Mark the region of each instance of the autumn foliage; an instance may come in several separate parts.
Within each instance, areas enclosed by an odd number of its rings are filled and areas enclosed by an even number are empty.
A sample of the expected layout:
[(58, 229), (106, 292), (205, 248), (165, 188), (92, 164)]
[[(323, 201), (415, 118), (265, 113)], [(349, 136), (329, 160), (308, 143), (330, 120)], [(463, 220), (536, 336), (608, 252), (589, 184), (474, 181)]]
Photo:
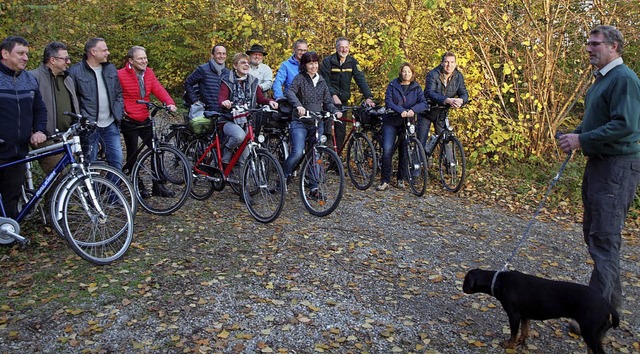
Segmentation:
[(425, 0), (257, 1), (242, 2), (223, 0), (214, 2), (202, 0), (145, 1), (64, 0), (13, 0), (0, 4), (0, 36), (19, 34), (32, 43), (31, 69), (38, 64), (43, 46), (49, 41), (60, 40), (68, 44), (75, 60), (80, 60), (84, 42), (90, 37), (99, 36), (107, 39), (113, 62), (120, 66), (128, 48), (134, 44), (147, 47), (151, 66), (176, 98), (180, 96), (184, 79), (199, 64), (207, 60), (213, 44), (224, 43), (230, 54), (246, 50), (251, 44), (261, 43), (269, 53), (265, 60), (275, 71), (281, 62), (291, 55), (291, 45), (297, 38), (306, 38), (312, 49), (323, 55), (332, 54), (335, 38), (345, 35), (352, 40), (352, 52), (365, 71), (373, 93), (381, 103), (388, 80), (395, 75), (400, 62), (411, 61), (418, 69), (419, 82), (424, 85), (424, 75), (439, 62), (442, 52), (449, 50), (457, 52), (459, 68), (464, 73), (473, 103), (452, 115), (452, 119), (473, 163), (496, 162), (508, 158), (518, 160), (549, 158), (561, 158), (553, 137), (558, 129), (571, 130), (581, 118), (583, 92), (590, 83), (590, 68), (584, 53), (583, 44), (590, 28), (599, 23), (618, 25), (627, 37), (625, 61), (633, 68), (640, 69), (637, 59), (638, 46), (636, 26), (640, 16), (640, 3), (633, 1), (608, 3), (601, 0), (530, 0), (497, 2), (488, 0)]

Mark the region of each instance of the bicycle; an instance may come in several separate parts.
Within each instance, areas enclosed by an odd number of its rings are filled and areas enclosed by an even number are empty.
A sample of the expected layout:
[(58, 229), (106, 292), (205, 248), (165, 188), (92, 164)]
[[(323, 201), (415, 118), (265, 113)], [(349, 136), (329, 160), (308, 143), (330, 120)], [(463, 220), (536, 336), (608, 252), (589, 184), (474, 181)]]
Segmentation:
[(87, 129), (87, 118), (68, 112), (64, 112), (77, 120), (66, 132), (53, 135), (50, 139), (60, 138), (62, 142), (31, 151), (30, 155), (22, 159), (1, 165), (0, 169), (63, 153), (64, 155), (22, 208), (15, 219), (7, 217), (0, 197), (0, 244), (10, 244), (17, 241), (23, 248), (29, 243), (28, 239), (20, 235), (20, 223), (38, 204), (60, 174), (68, 165), (75, 172), (60, 191), (59, 201), (51, 218), (62, 222), (62, 228), (65, 238), (74, 252), (86, 260), (99, 265), (108, 264), (121, 258), (127, 251), (133, 236), (133, 216), (128, 201), (117, 186), (107, 178), (94, 175), (86, 169), (78, 133)]
[[(235, 122), (246, 126), (246, 132), (245, 139), (237, 148), (228, 164), (222, 164), (222, 155), (224, 146), (219, 133), (222, 128), (218, 124), (219, 115), (212, 116), (213, 124), (213, 132), (209, 141), (202, 138), (198, 138), (190, 143), (187, 149), (189, 158), (193, 163), (194, 182), (191, 191), (192, 196), (202, 200), (210, 197), (213, 191), (223, 191), (225, 184), (236, 184), (240, 186), (239, 192), (251, 215), (260, 222), (267, 223), (274, 221), (280, 214), (284, 206), (286, 189), (284, 174), (278, 160), (267, 150), (260, 147), (254, 140), (252, 121), (252, 113), (262, 111), (270, 112), (268, 106), (264, 108), (250, 109), (246, 107), (234, 107), (239, 112), (243, 111), (249, 113), (246, 122)], [(241, 172), (241, 178), (237, 180), (232, 178), (232, 172), (243, 154), (246, 148), (249, 152)]]
[[(161, 110), (169, 112), (168, 107), (139, 99), (137, 103), (147, 105), (150, 111), (149, 123), (133, 129), (142, 129), (151, 126), (152, 130), (152, 135), (140, 144), (132, 156), (127, 156), (127, 161), (123, 168), (124, 173), (130, 172), (131, 180), (133, 184), (137, 200), (146, 211), (155, 215), (170, 215), (179, 209), (185, 203), (190, 191), (192, 177), (190, 164), (184, 153), (172, 145), (163, 142), (160, 138), (155, 119), (156, 114)], [(152, 186), (152, 194), (143, 196), (143, 190), (146, 190), (147, 186)]]
[(300, 171), (299, 188), (301, 198), (305, 207), (312, 215), (322, 217), (331, 214), (338, 206), (342, 198), (344, 187), (344, 172), (341, 159), (335, 151), (326, 145), (327, 137), (323, 135), (319, 136), (318, 131), (319, 122), (329, 119), (336, 120), (335, 116), (328, 113), (306, 111), (307, 115), (298, 118), (305, 124), (312, 122), (315, 128), (315, 137), (307, 137), (306, 150), (303, 157), (296, 165), (293, 170), (301, 167)]
[[(404, 175), (408, 183), (413, 194), (417, 196), (421, 196), (425, 194), (428, 183), (428, 161), (423, 147), (420, 143), (416, 135), (416, 124), (417, 116), (405, 118), (405, 123), (402, 130), (403, 138), (396, 141), (393, 147), (394, 152), (397, 148), (401, 148), (406, 161)], [(382, 127), (381, 120), (375, 119), (386, 114), (397, 114), (394, 111), (381, 107), (369, 112), (372, 119), (373, 125), (369, 125), (364, 128), (365, 134), (371, 134), (375, 152), (378, 159), (378, 167), (381, 171), (382, 157)], [(398, 143), (401, 139), (404, 143), (402, 144)]]
[(360, 190), (365, 190), (371, 187), (374, 182), (378, 169), (378, 157), (376, 156), (374, 144), (364, 131), (360, 120), (363, 115), (374, 110), (374, 108), (361, 105), (362, 106), (342, 106), (342, 112), (350, 110), (354, 113), (348, 119), (346, 114), (335, 122), (339, 124), (351, 123), (351, 129), (345, 138), (345, 142), (339, 149), (337, 146), (335, 131), (332, 129), (333, 150), (341, 157), (345, 147), (347, 147), (346, 157), (347, 169), (350, 179), (356, 188)]
[[(425, 145), (425, 152), (430, 162), (436, 156), (438, 156), (438, 168), (441, 183), (445, 189), (454, 193), (460, 190), (466, 177), (466, 159), (462, 144), (457, 138), (448, 118), (449, 110), (447, 106), (435, 106), (431, 108), (445, 109), (445, 114), (438, 118), (441, 125), (435, 125), (445, 127), (439, 134), (431, 136)], [(428, 164), (431, 166), (432, 162)]]

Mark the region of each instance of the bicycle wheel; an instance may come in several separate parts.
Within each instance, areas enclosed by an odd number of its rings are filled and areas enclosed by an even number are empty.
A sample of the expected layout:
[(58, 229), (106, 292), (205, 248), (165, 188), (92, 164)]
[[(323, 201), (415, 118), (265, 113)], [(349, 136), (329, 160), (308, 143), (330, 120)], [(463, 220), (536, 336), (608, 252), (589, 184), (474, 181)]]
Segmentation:
[[(186, 202), (191, 186), (191, 167), (186, 157), (179, 150), (172, 146), (160, 146), (156, 150), (148, 149), (138, 158), (133, 168), (132, 179), (138, 200), (143, 208), (148, 212), (157, 215), (169, 215), (175, 212)], [(152, 194), (147, 198), (142, 198), (139, 191), (151, 186)]]
[(332, 150), (326, 147), (314, 147), (305, 156), (301, 171), (300, 185), (300, 193), (303, 203), (309, 212), (313, 215), (322, 217), (331, 214), (337, 207), (342, 197), (344, 186), (344, 174), (341, 161), (336, 153)]
[[(137, 213), (138, 204), (135, 191), (133, 185), (128, 177), (121, 171), (105, 163), (99, 162), (94, 162), (86, 168), (91, 175), (104, 177), (108, 179), (118, 186), (120, 190), (128, 201), (133, 214)], [(63, 229), (61, 225), (63, 215), (62, 212), (62, 203), (65, 194), (70, 188), (69, 184), (73, 178), (77, 177), (77, 172), (71, 171), (61, 177), (50, 195), (49, 206), (51, 224), (56, 231), (61, 237), (65, 237)]]
[(377, 160), (374, 146), (367, 136), (361, 133), (355, 133), (348, 143), (347, 154), (347, 167), (350, 179), (356, 188), (362, 190), (366, 190), (373, 184), (377, 170)]
[(466, 160), (461, 142), (456, 137), (449, 137), (449, 139), (443, 143), (440, 153), (439, 164), (440, 178), (444, 188), (451, 192), (455, 192), (459, 191), (463, 184), (466, 174)]
[(242, 188), (242, 175), (244, 166), (237, 162), (233, 167), (230, 173), (227, 178), (227, 183), (231, 188), (236, 195), (240, 196)]
[(165, 142), (177, 148), (181, 151), (186, 154), (189, 143), (191, 139), (191, 133), (186, 125), (178, 125), (176, 126), (172, 126), (170, 131), (164, 139), (164, 143)]
[(405, 155), (406, 159), (405, 174), (410, 186), (412, 193), (417, 196), (421, 196), (425, 194), (428, 181), (427, 161), (424, 149), (417, 138), (411, 137), (405, 145)]
[(117, 186), (108, 179), (98, 176), (90, 175), (72, 179), (69, 184), (69, 189), (62, 202), (63, 228), (67, 240), (72, 249), (85, 260), (100, 265), (107, 264), (119, 259), (125, 254), (132, 240), (134, 225), (133, 218), (128, 201)]
[(101, 161), (97, 161), (87, 166), (90, 173), (99, 175), (108, 179), (118, 186), (125, 197), (130, 203), (130, 208), (135, 218), (138, 207), (137, 199), (134, 190), (133, 184), (129, 178), (124, 172)]
[[(192, 184), (189, 192), (192, 197), (197, 200), (206, 200), (213, 194), (214, 190), (221, 190), (225, 186), (222, 179), (218, 184), (218, 188), (216, 188), (216, 182), (209, 179), (209, 176), (199, 173), (192, 169)], [(204, 153), (209, 144), (204, 139), (198, 138), (189, 142), (186, 155), (193, 168)], [(216, 155), (212, 149), (201, 163), (201, 167), (202, 165), (218, 167), (218, 160)]]
[(276, 158), (270, 153), (264, 149), (259, 149), (252, 153), (245, 164), (242, 182), (243, 187), (242, 191), (245, 202), (250, 213), (257, 220), (263, 223), (268, 223), (274, 221), (280, 214), (284, 206), (285, 198), (286, 184), (284, 174), (280, 165)]

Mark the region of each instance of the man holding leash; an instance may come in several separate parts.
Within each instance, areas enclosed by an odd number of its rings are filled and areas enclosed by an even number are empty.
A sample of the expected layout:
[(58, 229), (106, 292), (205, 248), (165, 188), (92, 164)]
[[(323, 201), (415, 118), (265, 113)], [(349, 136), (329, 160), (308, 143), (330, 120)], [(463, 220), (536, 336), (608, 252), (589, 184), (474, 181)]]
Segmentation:
[(595, 68), (595, 81), (586, 93), (583, 120), (572, 133), (563, 135), (559, 139), (561, 149), (567, 153), (580, 148), (588, 159), (583, 176), (582, 189), (582, 197), (584, 206), (583, 221), (584, 239), (594, 263), (589, 285), (597, 290), (619, 311), (621, 307), (622, 295), (620, 272), (620, 262), (621, 234), (627, 213), (634, 199), (640, 176), (640, 81), (635, 73), (623, 63), (622, 56), (624, 40), (620, 31), (612, 26), (598, 26), (591, 31), (586, 47), (590, 62)]

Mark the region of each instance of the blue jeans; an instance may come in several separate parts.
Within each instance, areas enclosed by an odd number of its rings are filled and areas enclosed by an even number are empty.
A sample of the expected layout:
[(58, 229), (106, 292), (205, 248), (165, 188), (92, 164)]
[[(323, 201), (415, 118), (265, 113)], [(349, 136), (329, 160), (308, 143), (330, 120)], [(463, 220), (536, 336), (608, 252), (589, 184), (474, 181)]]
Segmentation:
[(404, 125), (399, 125), (387, 124), (383, 123), (382, 130), (382, 145), (383, 151), (382, 160), (381, 183), (389, 183), (391, 178), (392, 168), (392, 160), (396, 138), (398, 138), (399, 158), (399, 165), (397, 173), (397, 180), (405, 180), (404, 175), (406, 166), (406, 160), (404, 156), (404, 151), (403, 147), (404, 139)]
[[(284, 162), (283, 171), (286, 177), (289, 177), (300, 160), (303, 156), (305, 148), (305, 144), (307, 140), (311, 143), (315, 143), (315, 126), (306, 125), (298, 120), (293, 120), (290, 124), (290, 138), (291, 150), (290, 154)], [(322, 135), (324, 131), (323, 124), (318, 124), (318, 136)], [(311, 189), (313, 189), (313, 185)]]
[(615, 309), (620, 310), (622, 301), (622, 292), (620, 274), (620, 260), (621, 234), (627, 213), (635, 196), (635, 192), (640, 180), (640, 158), (616, 156), (608, 157), (592, 157), (588, 160), (583, 177), (582, 190), (582, 196), (584, 208), (583, 221), (583, 236), (595, 265), (588, 285), (602, 294)]
[(82, 143), (83, 147), (83, 150), (88, 158), (89, 162), (93, 162), (97, 160), (98, 146), (99, 141), (103, 146), (108, 164), (113, 167), (122, 170), (123, 162), (123, 154), (119, 129), (117, 124), (115, 121), (107, 127), (96, 127), (95, 130), (88, 134)]

